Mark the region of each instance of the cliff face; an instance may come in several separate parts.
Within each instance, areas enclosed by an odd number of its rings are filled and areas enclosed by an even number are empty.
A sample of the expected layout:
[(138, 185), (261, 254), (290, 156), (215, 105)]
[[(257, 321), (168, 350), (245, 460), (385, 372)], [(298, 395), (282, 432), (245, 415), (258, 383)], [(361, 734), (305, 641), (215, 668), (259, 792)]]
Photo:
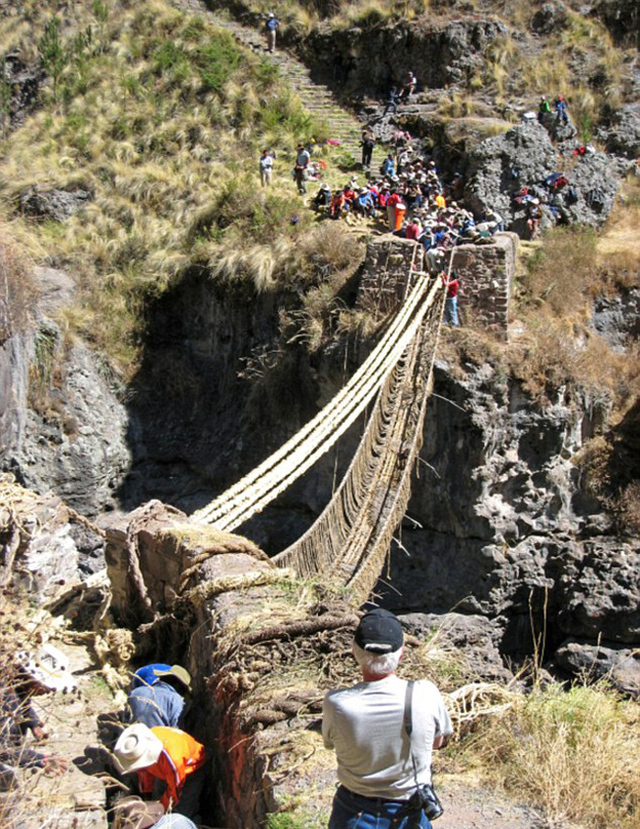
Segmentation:
[[(629, 654), (640, 639), (639, 549), (634, 540), (618, 538), (602, 503), (584, 489), (574, 457), (588, 439), (604, 430), (608, 414), (605, 404), (560, 390), (544, 409), (526, 396), (518, 382), (488, 364), (454, 366), (439, 362), (427, 417), (423, 447), (408, 514), (377, 590), (388, 606), (402, 612), (479, 614), (493, 620), (502, 652), (518, 657), (532, 652), (534, 639), (545, 628), (547, 655), (566, 671), (597, 663), (602, 673), (625, 662), (635, 666)], [(51, 488), (86, 515), (123, 503), (113, 495), (118, 486), (128, 508), (155, 496), (190, 512), (236, 481), (301, 427), (345, 382), (345, 374), (364, 358), (363, 345), (341, 343), (312, 358), (301, 345), (279, 354), (278, 313), (292, 298), (268, 296), (252, 302), (233, 292), (214, 290), (204, 275), (192, 274), (153, 310), (145, 363), (127, 410), (118, 404), (88, 351), (80, 347), (64, 350), (53, 322), (43, 315), (34, 332), (5, 342), (0, 372), (3, 389), (3, 464), (40, 492)], [(348, 464), (360, 435), (358, 423), (333, 450), (276, 502), (239, 531), (273, 554), (294, 540), (314, 521), (331, 497), (333, 486)], [(48, 388), (47, 406), (33, 407), (34, 372), (44, 355), (37, 353), (37, 332), (47, 331), (57, 368)], [(634, 429), (619, 429), (618, 457), (633, 457)], [(238, 376), (257, 355), (274, 355), (252, 379)], [(635, 680), (622, 670), (621, 688), (633, 689)]]
[(69, 505), (88, 516), (115, 507), (116, 499), (114, 495), (130, 462), (126, 439), (126, 411), (117, 399), (99, 361), (86, 346), (78, 342), (68, 344), (53, 317), (62, 306), (68, 303), (74, 289), (73, 280), (64, 272), (43, 268), (36, 270), (36, 278), (42, 292), (31, 323), (0, 343), (0, 460), (3, 470), (11, 471), (20, 483), (39, 492), (53, 491)]
[(532, 651), (534, 638), (545, 629), (548, 654), (602, 638), (602, 646), (620, 650), (620, 659), (629, 658), (631, 644), (638, 641), (640, 630), (638, 572), (640, 553), (636, 540), (618, 538), (601, 503), (583, 489), (580, 472), (573, 459), (587, 440), (603, 428), (607, 413), (601, 404), (585, 399), (569, 400), (560, 392), (553, 404), (543, 410), (534, 404), (514, 381), (497, 375), (490, 366), (470, 367), (463, 380), (454, 378), (445, 364), (438, 365), (434, 392), (426, 425), (422, 461), (405, 525), (391, 556), (390, 570), (377, 589), (396, 610), (477, 613), (496, 619), (503, 629), (502, 650), (517, 657)]

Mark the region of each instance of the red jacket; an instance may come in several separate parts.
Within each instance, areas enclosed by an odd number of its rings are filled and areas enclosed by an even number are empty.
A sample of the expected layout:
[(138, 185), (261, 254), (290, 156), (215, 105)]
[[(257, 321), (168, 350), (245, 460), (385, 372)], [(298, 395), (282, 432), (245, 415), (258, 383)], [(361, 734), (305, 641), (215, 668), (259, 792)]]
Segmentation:
[(203, 767), (206, 759), (204, 746), (198, 742), (187, 733), (179, 729), (157, 726), (150, 730), (160, 739), (163, 745), (163, 750), (157, 762), (149, 767), (138, 771), (139, 788), (142, 793), (149, 793), (153, 790), (154, 780), (157, 778), (166, 781), (167, 788), (160, 800), (166, 811), (171, 804), (178, 804), (185, 783), (188, 776)]

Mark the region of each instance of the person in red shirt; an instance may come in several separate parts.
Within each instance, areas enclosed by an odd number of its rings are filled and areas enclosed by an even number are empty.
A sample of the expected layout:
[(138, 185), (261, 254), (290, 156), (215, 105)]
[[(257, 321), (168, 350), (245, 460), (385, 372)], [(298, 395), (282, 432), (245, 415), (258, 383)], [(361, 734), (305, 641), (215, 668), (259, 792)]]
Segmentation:
[(447, 293), (445, 301), (445, 322), (454, 326), (459, 326), (457, 307), (457, 299), (459, 288), (459, 277), (457, 273), (452, 271), (449, 277), (445, 271), (442, 271), (442, 277), (443, 283), (447, 289)]
[(422, 230), (420, 223), (417, 220), (413, 219), (405, 226), (405, 239), (417, 240), (421, 234)]
[(114, 747), (114, 755), (122, 773), (137, 772), (139, 789), (143, 794), (152, 792), (155, 779), (166, 782), (166, 789), (160, 801), (166, 812), (171, 807), (173, 811), (190, 818), (198, 813), (199, 801), (203, 783), (206, 755), (204, 746), (180, 729), (157, 726), (151, 729), (139, 722), (123, 730)]

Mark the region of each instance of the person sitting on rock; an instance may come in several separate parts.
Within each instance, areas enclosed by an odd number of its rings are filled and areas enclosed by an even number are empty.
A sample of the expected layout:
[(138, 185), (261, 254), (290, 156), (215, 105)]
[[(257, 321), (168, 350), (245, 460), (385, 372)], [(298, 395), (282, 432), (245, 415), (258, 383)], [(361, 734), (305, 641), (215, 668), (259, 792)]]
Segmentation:
[(366, 188), (360, 188), (353, 202), (353, 208), (354, 212), (366, 217), (373, 217), (375, 213), (375, 205), (373, 197), (370, 191)]
[(332, 219), (338, 219), (349, 210), (344, 193), (343, 189), (337, 189), (331, 199), (329, 210), (329, 214)]
[(191, 690), (191, 678), (187, 670), (178, 665), (161, 668), (156, 667), (152, 669), (152, 682), (142, 682), (130, 692), (128, 699), (128, 706), (130, 714), (130, 721), (142, 723), (151, 728), (155, 726), (180, 727), (183, 723), (185, 712), (185, 695)]
[(176, 812), (191, 818), (198, 813), (200, 796), (204, 780), (206, 754), (204, 746), (184, 731), (175, 728), (159, 727), (150, 728), (142, 723), (136, 723), (123, 730), (116, 743), (113, 752), (119, 771), (124, 774), (137, 772), (139, 791), (144, 794), (152, 793), (156, 779), (166, 783), (166, 790), (159, 801), (166, 811), (171, 808)]
[(551, 108), (549, 102), (545, 95), (541, 96), (538, 108), (538, 119), (539, 123), (544, 124), (546, 114), (551, 112)]
[(320, 187), (316, 195), (312, 201), (312, 206), (316, 211), (321, 212), (331, 204), (331, 189), (328, 183), (324, 182)]
[(380, 172), (382, 176), (386, 178), (393, 179), (395, 175), (395, 166), (394, 159), (392, 154), (388, 154), (387, 158), (383, 162), (380, 168)]
[(69, 670), (68, 660), (63, 653), (52, 645), (46, 644), (35, 654), (24, 651), (17, 653), (13, 675), (0, 688), (0, 788), (10, 789), (18, 784), (17, 768), (43, 768), (46, 774), (60, 775), (68, 768), (68, 761), (64, 758), (44, 753), (27, 747), (25, 741), (29, 729), (37, 740), (44, 740), (46, 736), (43, 723), (37, 715), (30, 701), (32, 697), (54, 692), (68, 693), (76, 688), (76, 682)]
[(413, 72), (409, 71), (406, 76), (401, 90), (400, 97), (403, 100), (408, 101), (410, 97), (413, 93), (417, 84), (417, 79)]

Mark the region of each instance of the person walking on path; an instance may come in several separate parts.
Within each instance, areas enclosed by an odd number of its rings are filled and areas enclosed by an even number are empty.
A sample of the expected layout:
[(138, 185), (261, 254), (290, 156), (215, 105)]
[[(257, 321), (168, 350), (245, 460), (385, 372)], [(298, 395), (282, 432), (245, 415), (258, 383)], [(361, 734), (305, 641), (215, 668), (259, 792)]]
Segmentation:
[(338, 784), (327, 829), (430, 829), (431, 823), (420, 805), (415, 805), (415, 792), (431, 786), (431, 763), (433, 750), (444, 746), (452, 732), (451, 722), (440, 693), (434, 684), (425, 680), (409, 684), (395, 675), (396, 670), (403, 653), (404, 639), (401, 624), (391, 612), (378, 608), (363, 616), (355, 633), (353, 651), (363, 680), (348, 688), (328, 692), (324, 697), (322, 731), (325, 747), (336, 750)]
[(271, 183), (274, 161), (274, 156), (272, 151), (264, 149), (260, 161), (260, 169), (261, 183), (263, 187), (268, 187)]
[(369, 170), (371, 165), (373, 151), (376, 139), (371, 129), (368, 126), (362, 133), (361, 147), (362, 145), (362, 165), (363, 169)]
[(277, 29), (279, 28), (280, 24), (273, 12), (269, 12), (265, 25), (265, 30), (267, 42), (267, 50), (272, 54), (275, 50)]
[(298, 190), (299, 194), (303, 195), (307, 193), (306, 184), (306, 180), (307, 168), (310, 162), (310, 154), (303, 144), (299, 144), (297, 148), (297, 154), (294, 169), (294, 177)]
[(459, 288), (459, 277), (456, 272), (452, 271), (449, 278), (444, 270), (442, 274), (443, 283), (447, 290), (445, 302), (445, 323), (455, 326), (459, 325), (457, 305), (457, 299)]

